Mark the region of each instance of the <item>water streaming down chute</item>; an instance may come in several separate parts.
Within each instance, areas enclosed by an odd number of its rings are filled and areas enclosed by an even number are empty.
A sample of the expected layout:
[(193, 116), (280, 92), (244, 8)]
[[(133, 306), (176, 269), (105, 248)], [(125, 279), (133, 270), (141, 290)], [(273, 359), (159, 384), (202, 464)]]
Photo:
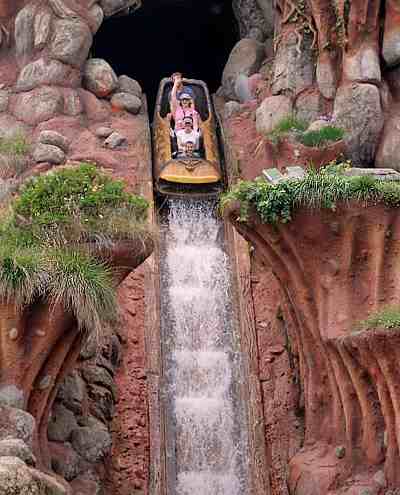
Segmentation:
[(175, 480), (167, 482), (171, 492), (180, 495), (248, 495), (247, 478), (247, 436), (243, 405), (240, 400), (240, 361), (235, 334), (228, 258), (223, 249), (223, 224), (215, 215), (215, 204), (211, 201), (187, 200), (169, 200), (167, 217), (162, 229), (163, 237), (161, 256), (161, 307), (164, 363), (167, 382), (165, 402), (168, 416), (166, 437), (167, 463), (172, 464), (166, 471), (174, 473)]

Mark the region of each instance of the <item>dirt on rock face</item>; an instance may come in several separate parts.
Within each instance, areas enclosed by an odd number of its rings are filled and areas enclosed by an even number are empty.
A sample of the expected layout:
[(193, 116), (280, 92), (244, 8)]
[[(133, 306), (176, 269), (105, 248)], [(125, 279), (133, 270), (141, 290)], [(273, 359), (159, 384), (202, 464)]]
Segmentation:
[(114, 495), (148, 494), (149, 450), (149, 433), (147, 387), (145, 365), (144, 319), (144, 277), (145, 268), (140, 267), (124, 283), (119, 292), (119, 298), (122, 316), (121, 331), (123, 350), (123, 356), (121, 365), (114, 379), (118, 390), (118, 398), (113, 422), (111, 428), (113, 439), (113, 447), (108, 462), (105, 489)]
[(261, 385), (265, 427), (265, 439), (267, 451), (267, 461), (270, 472), (270, 485), (271, 495), (288, 495), (287, 481), (288, 473), (288, 463), (301, 446), (304, 436), (304, 413), (301, 394), (297, 350), (291, 345), (290, 334), (294, 329), (290, 327), (290, 322), (285, 320), (284, 298), (275, 276), (256, 253), (252, 257), (252, 264), (251, 287), (255, 313), (259, 359), (259, 376)]

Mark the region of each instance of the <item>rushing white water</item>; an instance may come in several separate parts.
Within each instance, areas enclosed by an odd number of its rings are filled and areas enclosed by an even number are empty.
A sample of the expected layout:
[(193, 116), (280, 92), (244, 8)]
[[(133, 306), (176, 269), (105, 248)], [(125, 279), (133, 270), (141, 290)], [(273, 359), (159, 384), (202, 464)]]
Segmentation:
[(170, 200), (168, 217), (164, 226), (161, 256), (162, 325), (164, 365), (167, 378), (166, 407), (169, 417), (167, 423), (167, 471), (170, 477), (172, 471), (174, 480), (167, 482), (171, 492), (180, 495), (247, 495), (247, 436), (242, 404), (239, 399), (240, 379), (240, 361), (235, 344), (228, 257), (224, 251), (222, 238), (223, 232), (222, 222), (214, 216), (214, 204), (208, 201)]

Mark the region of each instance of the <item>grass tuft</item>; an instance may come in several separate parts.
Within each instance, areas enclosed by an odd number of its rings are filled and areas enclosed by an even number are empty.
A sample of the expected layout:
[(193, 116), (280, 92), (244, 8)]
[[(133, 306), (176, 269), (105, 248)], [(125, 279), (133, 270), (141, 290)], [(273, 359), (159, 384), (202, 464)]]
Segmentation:
[(339, 141), (343, 139), (344, 135), (344, 130), (340, 128), (333, 126), (326, 126), (319, 130), (311, 131), (307, 131), (303, 133), (298, 135), (298, 141), (302, 144), (309, 147), (321, 147), (325, 146), (330, 143)]
[(23, 155), (27, 155), (30, 151), (30, 146), (26, 138), (23, 134), (18, 134), (13, 137), (9, 138), (0, 138), (0, 154)]
[(0, 178), (5, 179), (19, 176), (26, 171), (29, 165), (29, 159), (30, 145), (23, 134), (17, 135), (11, 138), (0, 138)]
[(314, 131), (307, 131), (308, 125), (304, 120), (299, 119), (293, 115), (288, 115), (278, 122), (274, 129), (267, 136), (272, 143), (277, 144), (286, 136), (290, 136), (302, 144), (309, 147), (323, 147), (330, 143), (342, 140), (344, 136), (344, 129), (330, 125)]
[(220, 206), (222, 210), (233, 201), (239, 201), (241, 205), (240, 221), (247, 221), (249, 209), (254, 208), (261, 218), (263, 222), (272, 224), (289, 222), (292, 218), (294, 211), (300, 207), (311, 208), (324, 208), (335, 210), (338, 203), (353, 201), (358, 201), (366, 203), (382, 203), (390, 207), (400, 207), (400, 184), (396, 182), (382, 181), (369, 176), (353, 177), (344, 175), (340, 164), (334, 164), (317, 170), (308, 168), (304, 177), (299, 180), (285, 180), (273, 186), (262, 178), (251, 181), (241, 181), (229, 191), (221, 196)]
[(57, 304), (62, 304), (64, 308), (74, 314), (81, 329), (90, 330), (99, 339), (104, 326), (116, 322), (116, 297), (112, 279), (111, 269), (105, 264), (95, 260), (87, 254), (79, 251), (58, 250), (53, 252), (49, 260), (50, 268), (50, 278), (48, 286), (49, 299)]
[(15, 301), (18, 306), (24, 306), (30, 304), (35, 298), (39, 298), (43, 296), (45, 292), (49, 277), (42, 257), (33, 252), (26, 250), (16, 249), (12, 246), (8, 245), (2, 245), (0, 252), (0, 297), (7, 302)]
[(392, 329), (396, 328), (400, 328), (400, 306), (393, 306), (391, 307), (387, 307), (371, 315), (364, 321), (360, 322), (359, 327), (364, 330), (379, 328)]
[(268, 134), (268, 138), (275, 144), (276, 144), (286, 135), (291, 132), (298, 133), (303, 133), (308, 127), (307, 123), (303, 120), (299, 119), (293, 115), (288, 115), (279, 121), (277, 125), (274, 127), (273, 131)]

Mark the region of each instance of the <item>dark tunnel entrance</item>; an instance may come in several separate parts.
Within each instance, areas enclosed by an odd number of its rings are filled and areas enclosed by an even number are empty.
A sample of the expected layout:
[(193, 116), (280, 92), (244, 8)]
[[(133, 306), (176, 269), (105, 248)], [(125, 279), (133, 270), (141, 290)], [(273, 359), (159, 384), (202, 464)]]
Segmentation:
[(230, 52), (238, 38), (238, 30), (232, 7), (232, 0), (145, 0), (142, 7), (131, 15), (112, 18), (104, 22), (94, 40), (92, 56), (105, 59), (110, 63), (118, 75), (125, 74), (135, 79), (142, 85), (143, 91), (147, 94), (150, 118), (152, 118), (156, 94), (160, 80), (176, 71), (180, 71), (187, 77), (204, 80), (208, 85), (211, 93), (215, 92), (220, 85), (223, 69)]

